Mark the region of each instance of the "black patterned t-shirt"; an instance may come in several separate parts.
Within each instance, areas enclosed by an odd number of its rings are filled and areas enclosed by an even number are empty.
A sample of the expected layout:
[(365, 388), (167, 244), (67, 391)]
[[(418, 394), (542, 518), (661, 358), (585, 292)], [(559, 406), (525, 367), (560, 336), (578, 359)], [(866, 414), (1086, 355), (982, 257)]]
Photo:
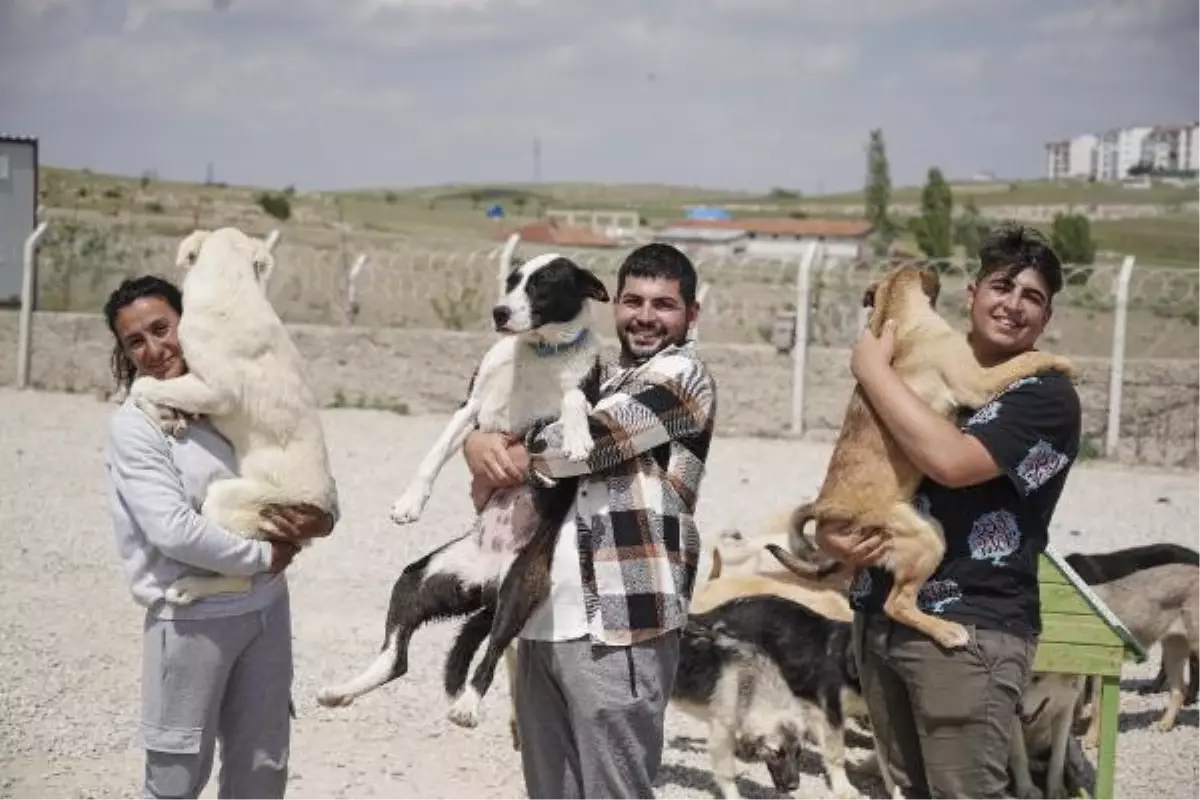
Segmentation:
[[(1040, 633), (1040, 601), (1037, 581), (1038, 559), (1048, 540), (1048, 527), (1072, 464), (1078, 455), (1081, 426), (1080, 402), (1074, 386), (1062, 373), (1048, 372), (1016, 382), (976, 412), (963, 411), (958, 417), (959, 427), (983, 443), (1003, 473), (976, 486), (952, 489), (924, 479), (913, 501), (918, 511), (939, 521), (945, 533), (946, 553), (941, 565), (920, 591), (918, 602), (922, 610), (949, 620), (1031, 637)], [(859, 570), (850, 589), (851, 606), (857, 611), (879, 612), (893, 581), (890, 573), (877, 567)]]

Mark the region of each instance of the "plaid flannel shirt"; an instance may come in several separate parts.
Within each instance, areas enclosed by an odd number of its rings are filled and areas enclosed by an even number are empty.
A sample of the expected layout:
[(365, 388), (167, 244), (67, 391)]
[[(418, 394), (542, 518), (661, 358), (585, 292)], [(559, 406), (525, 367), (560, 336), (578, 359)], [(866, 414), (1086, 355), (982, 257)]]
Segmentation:
[(602, 384), (599, 401), (589, 415), (589, 428), (596, 444), (586, 461), (570, 462), (562, 452), (562, 424), (560, 420), (530, 431), (527, 441), (531, 470), (552, 477), (580, 476), (576, 497), (576, 522), (585, 611), (592, 640), (611, 645), (626, 645), (648, 640), (685, 624), (694, 587), (701, 545), (694, 514), (714, 427), (717, 386), (691, 343), (667, 348), (639, 366), (618, 371)]

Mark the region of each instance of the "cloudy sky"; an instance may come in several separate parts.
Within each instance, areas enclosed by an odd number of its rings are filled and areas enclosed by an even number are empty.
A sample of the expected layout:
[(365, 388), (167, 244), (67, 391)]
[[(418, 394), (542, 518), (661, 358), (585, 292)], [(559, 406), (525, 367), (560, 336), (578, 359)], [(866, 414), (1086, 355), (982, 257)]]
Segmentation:
[(155, 168), (163, 178), (202, 179), (210, 161), (218, 180), (273, 186), (335, 188), (532, 179), (534, 136), (541, 139), (543, 179), (670, 183), (751, 189), (785, 186), (809, 192), (855, 189), (863, 182), (867, 131), (884, 128), (896, 184), (918, 183), (932, 164), (960, 178), (986, 169), (1006, 178), (1040, 175), (1045, 140), (1113, 127), (1180, 122), (1199, 118), (1197, 0), (0, 0), (0, 130), (40, 137), (44, 163), (134, 174)]

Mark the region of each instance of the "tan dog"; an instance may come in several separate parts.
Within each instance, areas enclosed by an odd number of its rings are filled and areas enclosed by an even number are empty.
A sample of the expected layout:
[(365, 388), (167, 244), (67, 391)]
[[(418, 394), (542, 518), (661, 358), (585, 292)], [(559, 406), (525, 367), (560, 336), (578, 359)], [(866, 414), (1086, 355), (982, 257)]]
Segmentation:
[[(939, 524), (917, 512), (911, 502), (923, 476), (877, 419), (861, 388), (856, 384), (818, 498), (798, 514), (798, 525), (815, 518), (819, 527), (827, 523), (851, 524), (860, 528), (886, 529), (892, 537), (891, 549), (883, 564), (896, 578), (883, 609), (888, 616), (921, 632), (948, 648), (965, 646), (969, 638), (965, 627), (920, 611), (917, 593), (943, 558), (945, 543)], [(887, 319), (896, 321), (893, 367), (908, 386), (938, 413), (949, 420), (959, 406), (977, 410), (1014, 381), (1049, 369), (1074, 374), (1068, 359), (1032, 350), (989, 369), (979, 366), (964, 334), (956, 330), (933, 309), (941, 286), (936, 271), (908, 264), (891, 270), (865, 291), (864, 306), (873, 307), (868, 327), (878, 337)], [(793, 559), (797, 574), (821, 578), (833, 571)], [(794, 557), (782, 551), (775, 554), (786, 563)]]

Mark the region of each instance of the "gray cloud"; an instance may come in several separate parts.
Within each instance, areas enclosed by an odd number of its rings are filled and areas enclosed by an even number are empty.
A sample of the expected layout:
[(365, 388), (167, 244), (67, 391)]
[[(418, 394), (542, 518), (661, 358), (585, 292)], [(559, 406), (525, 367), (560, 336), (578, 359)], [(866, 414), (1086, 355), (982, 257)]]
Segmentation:
[(905, 0), (665, 0), (653, 4), (628, 0), (228, 0), (0, 0), (0, 103), (7, 128), (41, 137), (47, 162), (134, 173), (156, 167), (162, 175), (198, 179), (212, 160), (221, 180), (323, 188), (530, 179), (533, 136), (542, 140), (544, 178), (679, 183), (762, 189), (779, 184), (807, 191), (853, 189), (862, 183), (867, 130), (884, 127), (896, 183), (916, 183), (933, 164), (957, 176), (987, 169), (1009, 177), (1039, 174), (1044, 140), (1113, 126), (1197, 119), (1197, 6), (1194, 0)]

